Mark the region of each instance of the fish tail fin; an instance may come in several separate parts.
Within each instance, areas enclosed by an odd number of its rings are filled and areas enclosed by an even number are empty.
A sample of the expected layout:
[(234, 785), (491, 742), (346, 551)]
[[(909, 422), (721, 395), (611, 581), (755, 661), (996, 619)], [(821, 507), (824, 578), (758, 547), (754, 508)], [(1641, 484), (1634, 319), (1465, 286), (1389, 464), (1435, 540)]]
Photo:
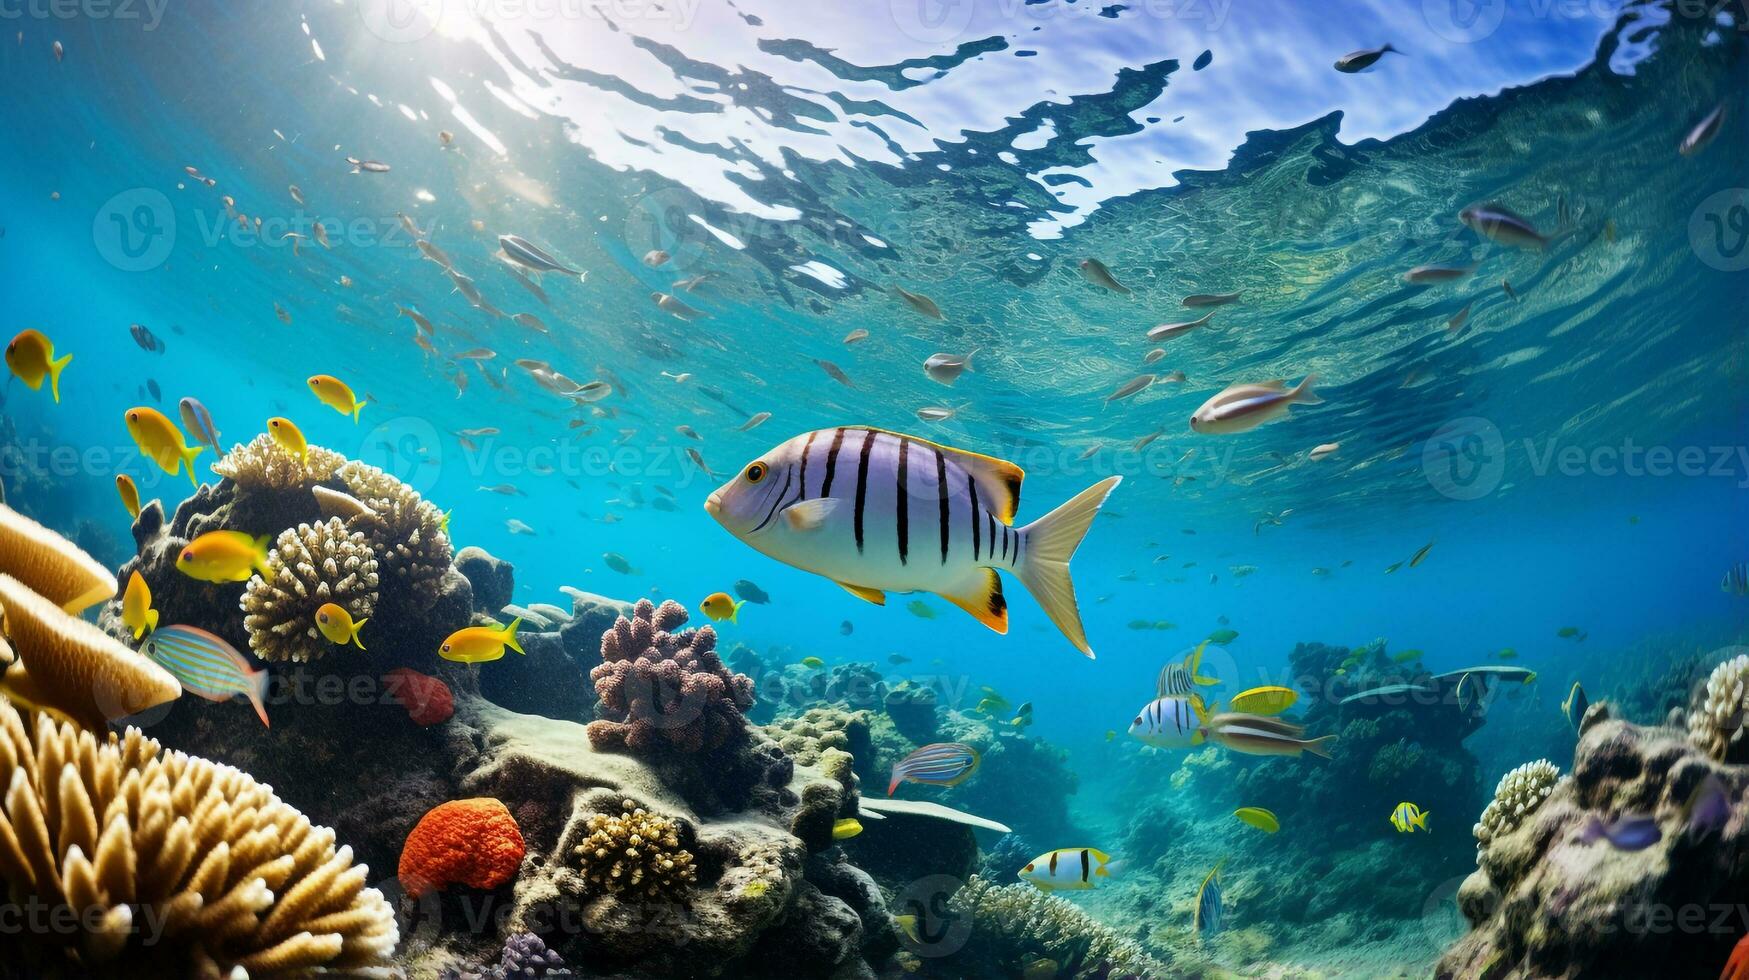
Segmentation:
[(892, 797), (897, 787), (902, 781), (902, 776), (895, 767), (895, 771), (892, 774), (886, 796)]
[(1317, 380), (1316, 374), (1309, 374), (1290, 393), (1290, 400), (1300, 404), (1321, 404), (1324, 400), (1315, 393), (1314, 386)]
[(265, 728), (271, 726), (265, 707), (265, 701), (271, 678), (267, 668), (261, 668), (248, 674), (248, 681), (245, 693)]
[(195, 472), (194, 459), (205, 449), (204, 445), (198, 443), (193, 446), (185, 446), (178, 454), (182, 462), (186, 467), (188, 476), (192, 484), (198, 489), (199, 483)]
[(1395, 47), (1394, 44), (1387, 42), (1381, 49), (1381, 54), (1386, 52), (1395, 53), (1402, 55), (1405, 53)]
[(350, 414), (352, 415), (355, 425), (359, 424), (359, 418), (363, 407), (367, 404), (367, 400), (361, 400), (354, 398)]
[(1095, 875), (1101, 877), (1108, 877), (1119, 876), (1129, 867), (1128, 859), (1109, 859), (1095, 871)]
[(63, 370), (73, 359), (73, 354), (66, 354), (59, 358), (51, 360), (48, 365), (48, 372), (52, 394), (54, 402), (59, 403), (60, 399), (58, 386), (60, 376)]
[(517, 631), (523, 620), (519, 617), (514, 619), (504, 630), (505, 636), (505, 645), (519, 654), (526, 655), (517, 638)]
[(1113, 476), (1091, 486), (1051, 512), (1028, 525), (1021, 532), (1026, 555), (1017, 576), (1053, 622), (1075, 647), (1091, 659), (1094, 655), (1086, 639), (1076, 601), (1069, 563), (1108, 496), (1122, 480), (1122, 476)]
[(1334, 734), (1330, 734), (1303, 742), (1303, 747), (1306, 751), (1325, 759), (1331, 758), (1331, 745), (1337, 740), (1338, 736)]
[(356, 644), (358, 648), (362, 650), (366, 649), (359, 635), (362, 628), (369, 620), (368, 617), (364, 619), (356, 620), (353, 624), (350, 638), (352, 642)]
[[(148, 609), (146, 614), (144, 626), (145, 631), (149, 632), (157, 629), (160, 618), (160, 612), (156, 609)], [(140, 638), (137, 634), (136, 641)]]
[(1424, 831), (1430, 832), (1430, 828), (1427, 821), (1431, 811), (1421, 811), (1419, 816), (1414, 823)]
[(264, 579), (272, 580), (273, 576), (268, 557), (268, 552), (272, 539), (271, 535), (260, 535), (255, 538), (253, 542), (254, 555), (252, 563), (254, 569), (262, 575)]
[(738, 625), (738, 614), (741, 607), (745, 605), (745, 600), (732, 602), (730, 623)]

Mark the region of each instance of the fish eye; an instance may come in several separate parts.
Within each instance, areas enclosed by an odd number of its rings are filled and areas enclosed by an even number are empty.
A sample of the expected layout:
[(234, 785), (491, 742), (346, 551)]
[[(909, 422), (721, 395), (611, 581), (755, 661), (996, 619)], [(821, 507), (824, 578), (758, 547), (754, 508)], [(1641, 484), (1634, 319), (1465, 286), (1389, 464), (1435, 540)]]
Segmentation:
[(134, 411), (127, 412), (127, 417), (130, 422), (138, 421), (138, 413)]
[(761, 462), (755, 462), (748, 466), (745, 473), (747, 479), (749, 483), (756, 484), (763, 480), (767, 474), (767, 466)]
[(191, 551), (184, 551), (181, 556), (181, 561), (190, 561), (194, 560), (194, 553)]
[(441, 646), (441, 652), (449, 652), (451, 648), (450, 643), (446, 643)]
[(318, 612), (318, 621), (325, 624), (329, 621), (329, 616), (324, 612)]
[(1035, 864), (1029, 863), (1023, 870), (1024, 873), (1029, 873), (1033, 872), (1035, 868)]
[(1137, 716), (1132, 723), (1133, 726), (1138, 726), (1142, 724), (1142, 720), (1140, 716)]

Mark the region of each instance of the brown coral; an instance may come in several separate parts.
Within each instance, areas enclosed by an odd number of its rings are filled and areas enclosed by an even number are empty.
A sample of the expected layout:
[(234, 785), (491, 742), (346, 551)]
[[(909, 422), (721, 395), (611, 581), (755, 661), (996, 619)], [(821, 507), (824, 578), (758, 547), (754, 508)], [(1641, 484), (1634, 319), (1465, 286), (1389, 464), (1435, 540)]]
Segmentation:
[(621, 616), (601, 640), (602, 663), (590, 671), (600, 703), (602, 719), (589, 723), (588, 735), (594, 747), (644, 752), (671, 750), (692, 753), (713, 749), (745, 738), (747, 728), (743, 714), (753, 704), (753, 683), (747, 676), (729, 672), (715, 652), (716, 632), (710, 627), (674, 633), (689, 619), (685, 608), (670, 600), (657, 607), (646, 598), (636, 603), (632, 620)]
[(353, 519), (352, 527), (367, 534), (385, 579), (400, 586), (420, 611), (435, 604), (442, 590), (442, 581), (453, 560), (453, 547), (443, 527), (443, 513), (414, 489), (379, 468), (351, 460), (339, 468), (336, 475), (371, 514)]
[(629, 798), (622, 800), (620, 814), (590, 814), (585, 825), (588, 834), (573, 852), (591, 892), (598, 894), (626, 894), (639, 900), (679, 894), (696, 882), (696, 871), (692, 853), (681, 845), (682, 826), (678, 820), (648, 811)]
[(181, 694), (181, 686), (168, 672), (86, 621), (71, 616), (12, 576), (0, 573), (0, 610), (6, 635), (16, 649), (5, 671), (2, 685), (9, 696), (58, 711), (88, 727), (100, 730), (107, 722), (174, 700)]
[(322, 969), (369, 975), (388, 975), (399, 936), (392, 909), (377, 890), (366, 887), (368, 868), (353, 864), (350, 848), (335, 848), (333, 831), (315, 826), (264, 786), (239, 771), (177, 752), (165, 753), (136, 729), (102, 739), (39, 715), (29, 718), (0, 702), (0, 785), (7, 786), (0, 824), (0, 877), (21, 907), (43, 908), (53, 921), (77, 923), (76, 929), (22, 929), (14, 940), (45, 962), (71, 957), (84, 970), (103, 977), (222, 976), (240, 969), (253, 978), (304, 975)]
[(346, 609), (355, 622), (370, 617), (375, 609), (379, 579), (378, 563), (363, 533), (349, 532), (338, 518), (316, 525), (304, 524), (281, 533), (268, 557), (272, 578), (251, 577), (241, 600), (251, 649), (263, 659), (273, 661), (309, 661), (323, 656), (331, 645), (316, 628), (315, 614), (323, 604), (332, 602)]
[(268, 435), (262, 434), (247, 444), (236, 445), (223, 457), (212, 464), (211, 469), (215, 474), (229, 479), (240, 489), (247, 491), (281, 491), (308, 487), (333, 478), (336, 472), (347, 460), (340, 454), (315, 445), (308, 446), (303, 460), (274, 443)]
[(790, 756), (799, 764), (812, 766), (820, 761), (825, 750), (832, 749), (854, 754), (858, 745), (866, 747), (869, 740), (870, 714), (865, 711), (848, 711), (832, 707), (817, 707), (809, 709), (799, 717), (780, 720), (764, 726), (764, 731)]
[(20, 581), (29, 589), (49, 599), (69, 612), (76, 613), (97, 602), (103, 601), (115, 595), (118, 583), (109, 570), (64, 537), (0, 502), (0, 568)]

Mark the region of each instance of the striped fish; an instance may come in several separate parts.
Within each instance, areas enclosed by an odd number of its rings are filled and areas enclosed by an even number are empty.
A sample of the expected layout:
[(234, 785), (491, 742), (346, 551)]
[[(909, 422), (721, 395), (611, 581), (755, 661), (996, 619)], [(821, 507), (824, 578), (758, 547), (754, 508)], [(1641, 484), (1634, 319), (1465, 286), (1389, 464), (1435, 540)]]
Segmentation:
[(1114, 869), (1112, 859), (1104, 852), (1091, 848), (1066, 848), (1052, 851), (1038, 856), (1021, 869), (1017, 876), (1043, 891), (1049, 892), (1057, 889), (1072, 890), (1091, 890), (1101, 881), (1110, 877)]
[(1024, 472), (1014, 463), (863, 425), (803, 433), (771, 449), (710, 495), (704, 508), (731, 533), (770, 558), (828, 577), (859, 598), (884, 606), (887, 592), (932, 592), (957, 605), (999, 634), (1007, 632), (1009, 614), (997, 570), (1015, 575), (1074, 646), (1091, 658), (1069, 573), (1069, 561), (1119, 477), (1104, 479), (1026, 527), (1013, 527)]
[(1245, 754), (1259, 755), (1298, 756), (1308, 751), (1327, 760), (1337, 736), (1333, 734), (1307, 740), (1300, 738), (1304, 727), (1275, 718), (1243, 713), (1222, 713), (1209, 718), (1205, 726), (1207, 739), (1225, 748)]
[(247, 697), (264, 726), (270, 726), (264, 703), (270, 678), (267, 669), (251, 669), (246, 659), (225, 640), (205, 630), (185, 625), (174, 625), (154, 631), (140, 649), (143, 653), (176, 677), (186, 691), (215, 702), (226, 702), (240, 693)]
[(1159, 748), (1188, 748), (1202, 744), (1206, 736), (1207, 714), (1199, 696), (1161, 696), (1144, 707), (1129, 727), (1129, 734), (1145, 744)]
[(1213, 935), (1223, 929), (1224, 909), (1222, 888), (1219, 876), (1222, 864), (1218, 864), (1205, 879), (1199, 888), (1192, 926), (1199, 937)]
[(979, 753), (971, 747), (962, 743), (934, 743), (918, 749), (893, 765), (887, 795), (891, 797), (899, 784), (906, 781), (949, 787), (957, 785), (969, 778), (977, 769), (981, 760)]
[(1176, 697), (1202, 699), (1194, 687), (1198, 685), (1206, 686), (1218, 684), (1220, 680), (1210, 677), (1203, 677), (1198, 674), (1203, 653), (1208, 641), (1206, 640), (1186, 655), (1182, 663), (1169, 663), (1162, 669), (1157, 682), (1157, 698)]
[(1741, 596), (1749, 595), (1749, 565), (1738, 563), (1728, 568), (1721, 581), (1721, 590), (1732, 595)]

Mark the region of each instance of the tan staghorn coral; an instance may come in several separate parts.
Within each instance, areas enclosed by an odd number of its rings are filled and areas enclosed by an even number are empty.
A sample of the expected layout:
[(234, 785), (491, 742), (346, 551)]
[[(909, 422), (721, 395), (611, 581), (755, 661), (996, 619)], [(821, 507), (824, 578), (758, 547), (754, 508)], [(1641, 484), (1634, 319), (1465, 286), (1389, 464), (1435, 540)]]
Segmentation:
[(254, 979), (326, 972), (389, 976), (398, 935), (392, 908), (375, 889), (367, 888), (368, 868), (353, 864), (350, 848), (335, 848), (333, 831), (318, 827), (241, 771), (161, 748), (135, 729), (100, 739), (42, 715), (28, 717), (0, 702), (0, 785), (7, 786), (0, 824), (0, 876), (14, 898), (80, 927), (72, 930), (24, 930), (18, 939), (46, 963), (71, 956), (82, 974), (119, 977), (186, 976), (218, 977), (241, 969)]
[(1018, 965), (1024, 957), (1051, 956), (1061, 961), (1075, 958), (1099, 975), (1137, 974), (1149, 978), (1175, 975), (1137, 943), (1114, 932), (1068, 901), (1047, 895), (1028, 884), (998, 886), (974, 874), (949, 900), (950, 911), (972, 921), (967, 954), (1001, 963)]
[(1711, 673), (1703, 691), (1699, 692), (1687, 716), (1689, 742), (1718, 761), (1734, 761), (1741, 743), (1745, 711), (1749, 706), (1749, 655), (1740, 655), (1719, 664)]
[(336, 474), (350, 492), (372, 514), (355, 518), (351, 526), (367, 535), (379, 561), (382, 576), (404, 588), (418, 609), (427, 609), (437, 601), (454, 553), (448, 535), (442, 530), (443, 512), (421, 497), (417, 491), (379, 468), (353, 460), (340, 467)]
[(363, 533), (349, 532), (338, 518), (316, 525), (304, 524), (281, 533), (268, 557), (272, 578), (251, 577), (241, 600), (251, 649), (259, 656), (270, 661), (306, 661), (322, 657), (332, 645), (316, 628), (315, 614), (323, 604), (332, 602), (346, 609), (355, 621), (370, 617), (375, 609), (379, 581), (378, 563)]
[(623, 799), (620, 814), (591, 814), (585, 825), (587, 835), (573, 852), (591, 891), (600, 894), (623, 894), (642, 899), (676, 895), (691, 886), (697, 878), (692, 853), (681, 846), (681, 824), (676, 819), (649, 812), (631, 799)]
[(0, 680), (0, 692), (18, 701), (59, 712), (88, 727), (99, 730), (108, 722), (173, 700), (181, 694), (181, 686), (168, 672), (87, 622), (70, 615), (8, 574), (0, 574), (0, 621), (15, 653)]
[(1540, 806), (1553, 790), (1560, 778), (1559, 770), (1550, 760), (1541, 759), (1519, 766), (1504, 775), (1497, 786), (1494, 798), (1483, 811), (1479, 820), (1473, 827), (1479, 850), (1486, 847), (1496, 838), (1512, 831)]
[(19, 580), (27, 587), (70, 612), (76, 613), (95, 603), (109, 599), (116, 594), (117, 582), (109, 570), (64, 537), (0, 503), (0, 570)]
[(346, 461), (342, 455), (315, 445), (308, 445), (303, 460), (277, 445), (268, 435), (262, 434), (247, 444), (236, 445), (223, 457), (212, 464), (212, 472), (230, 480), (244, 491), (281, 491), (301, 488), (332, 479), (337, 471)]

